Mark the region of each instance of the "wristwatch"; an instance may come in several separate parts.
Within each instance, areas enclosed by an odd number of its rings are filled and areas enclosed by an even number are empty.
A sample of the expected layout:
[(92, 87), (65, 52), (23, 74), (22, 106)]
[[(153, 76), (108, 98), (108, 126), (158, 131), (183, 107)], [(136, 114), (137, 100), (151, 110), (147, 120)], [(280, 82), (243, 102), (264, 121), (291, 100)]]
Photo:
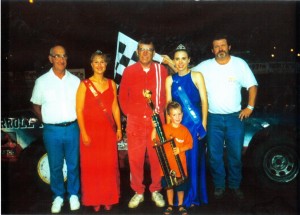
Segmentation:
[(251, 110), (254, 110), (254, 107), (250, 105), (247, 105), (247, 108)]

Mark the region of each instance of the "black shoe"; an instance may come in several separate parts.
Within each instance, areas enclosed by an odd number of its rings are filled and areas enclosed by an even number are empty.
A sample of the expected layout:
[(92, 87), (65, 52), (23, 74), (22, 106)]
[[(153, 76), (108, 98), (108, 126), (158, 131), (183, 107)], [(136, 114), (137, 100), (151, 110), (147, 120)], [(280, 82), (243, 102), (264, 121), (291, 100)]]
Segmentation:
[(239, 200), (243, 200), (244, 198), (244, 194), (240, 188), (236, 188), (238, 189), (231, 189), (231, 191), (235, 198), (237, 198)]
[(225, 189), (223, 188), (215, 188), (214, 193), (215, 200), (216, 199), (222, 199), (223, 198), (225, 193)]

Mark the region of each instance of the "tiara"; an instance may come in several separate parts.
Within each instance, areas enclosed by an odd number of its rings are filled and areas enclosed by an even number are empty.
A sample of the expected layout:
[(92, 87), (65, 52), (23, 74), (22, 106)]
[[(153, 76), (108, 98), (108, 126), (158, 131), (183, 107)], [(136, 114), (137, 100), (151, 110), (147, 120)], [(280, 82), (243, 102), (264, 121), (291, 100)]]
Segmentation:
[(102, 54), (102, 51), (98, 50), (97, 49), (95, 53), (98, 54)]
[(177, 50), (186, 50), (186, 47), (184, 45), (180, 44), (176, 49)]

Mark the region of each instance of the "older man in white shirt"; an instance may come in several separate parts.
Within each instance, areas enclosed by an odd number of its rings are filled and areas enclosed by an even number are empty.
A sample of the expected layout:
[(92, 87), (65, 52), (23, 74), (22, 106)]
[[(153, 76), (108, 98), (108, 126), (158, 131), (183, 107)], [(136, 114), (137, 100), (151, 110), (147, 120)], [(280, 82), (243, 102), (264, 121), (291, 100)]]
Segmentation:
[[(78, 195), (80, 187), (79, 174), (79, 128), (77, 123), (76, 110), (76, 94), (80, 79), (66, 70), (67, 62), (67, 56), (64, 47), (60, 46), (55, 46), (50, 49), (49, 60), (53, 66), (49, 71), (36, 80), (31, 99), (34, 111), (38, 117), (43, 123), (43, 139), (48, 155), (50, 171), (50, 183), (54, 201), (51, 208), (51, 213), (59, 213), (63, 204), (65, 195), (67, 192), (71, 210), (76, 210), (80, 208), (80, 204)], [(64, 184), (64, 179), (62, 170), (65, 158), (66, 161), (68, 178), (66, 191)]]

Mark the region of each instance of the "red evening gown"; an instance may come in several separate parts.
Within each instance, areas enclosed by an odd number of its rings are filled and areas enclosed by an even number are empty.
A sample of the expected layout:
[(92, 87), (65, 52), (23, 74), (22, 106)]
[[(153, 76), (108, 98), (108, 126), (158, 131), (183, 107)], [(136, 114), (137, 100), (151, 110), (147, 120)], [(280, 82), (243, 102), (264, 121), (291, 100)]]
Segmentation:
[[(91, 139), (91, 144), (85, 147), (80, 136), (80, 154), (81, 176), (82, 204), (86, 206), (105, 205), (112, 205), (119, 202), (120, 189), (119, 184), (119, 171), (118, 164), (117, 143), (116, 134), (113, 130), (110, 122), (100, 106), (97, 100), (87, 87), (86, 92), (83, 114), (86, 130)], [(102, 101), (107, 107), (107, 113), (111, 115), (112, 113), (111, 107), (114, 97), (111, 81), (109, 79), (109, 88), (101, 94)]]

